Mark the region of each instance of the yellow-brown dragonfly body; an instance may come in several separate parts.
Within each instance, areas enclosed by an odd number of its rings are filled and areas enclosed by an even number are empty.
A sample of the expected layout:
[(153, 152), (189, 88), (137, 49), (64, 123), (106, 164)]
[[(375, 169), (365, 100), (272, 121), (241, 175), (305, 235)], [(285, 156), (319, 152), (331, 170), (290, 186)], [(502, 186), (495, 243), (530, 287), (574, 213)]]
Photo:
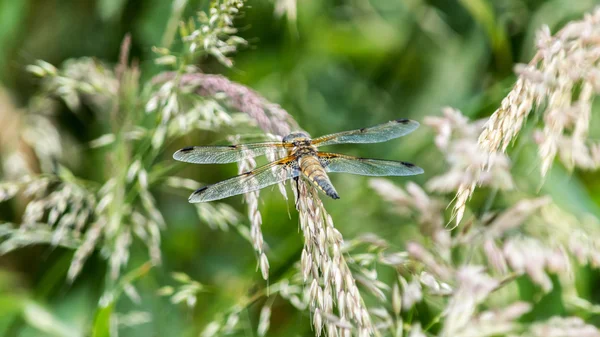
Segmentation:
[(313, 145), (311, 145), (311, 139), (305, 133), (292, 133), (283, 139), (283, 143), (290, 143), (294, 144), (294, 148), (290, 153), (292, 157), (297, 158), (299, 169), (303, 176), (307, 179), (323, 192), (334, 199), (339, 199), (337, 192), (333, 186), (319, 158), (317, 148)]
[(211, 201), (253, 191), (291, 179), (297, 179), (301, 176), (329, 196), (335, 199), (340, 198), (328, 176), (327, 172), (342, 172), (370, 176), (403, 176), (420, 174), (424, 171), (415, 165), (405, 162), (360, 158), (332, 153), (320, 152), (317, 148), (323, 146), (348, 143), (373, 143), (382, 142), (403, 136), (415, 130), (419, 125), (416, 121), (400, 119), (372, 127), (332, 134), (313, 139), (303, 132), (292, 133), (283, 138), (282, 142), (270, 142), (222, 146), (199, 146), (183, 148), (173, 155), (174, 159), (185, 162), (201, 164), (216, 163), (233, 163), (247, 158), (278, 152), (284, 148), (287, 152), (286, 157), (235, 177), (199, 189), (190, 196), (189, 201), (193, 203)]

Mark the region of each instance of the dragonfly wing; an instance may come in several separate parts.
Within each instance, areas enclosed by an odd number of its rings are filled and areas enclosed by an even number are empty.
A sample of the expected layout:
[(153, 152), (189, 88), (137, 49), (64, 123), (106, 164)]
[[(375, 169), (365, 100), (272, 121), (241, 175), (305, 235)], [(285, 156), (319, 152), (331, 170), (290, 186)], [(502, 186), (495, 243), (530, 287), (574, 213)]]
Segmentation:
[(240, 194), (258, 190), (298, 176), (300, 172), (295, 157), (290, 156), (263, 166), (253, 171), (250, 171), (224, 181), (198, 189), (189, 198), (189, 203), (195, 203), (216, 200)]
[(318, 155), (321, 163), (327, 172), (341, 172), (359, 175), (370, 176), (405, 176), (421, 174), (424, 172), (423, 169), (412, 164), (404, 162), (361, 158), (331, 153), (319, 153)]
[(284, 144), (277, 142), (266, 142), (264, 143), (245, 144), (222, 146), (197, 146), (187, 147), (179, 150), (173, 154), (173, 158), (179, 161), (198, 164), (219, 164), (236, 162), (246, 158), (250, 158), (271, 153), (275, 153), (284, 147)]
[(350, 143), (374, 143), (383, 142), (403, 136), (415, 130), (419, 125), (419, 123), (415, 121), (407, 119), (398, 119), (382, 124), (367, 128), (331, 134), (317, 138), (312, 140), (312, 144), (318, 147), (337, 144)]

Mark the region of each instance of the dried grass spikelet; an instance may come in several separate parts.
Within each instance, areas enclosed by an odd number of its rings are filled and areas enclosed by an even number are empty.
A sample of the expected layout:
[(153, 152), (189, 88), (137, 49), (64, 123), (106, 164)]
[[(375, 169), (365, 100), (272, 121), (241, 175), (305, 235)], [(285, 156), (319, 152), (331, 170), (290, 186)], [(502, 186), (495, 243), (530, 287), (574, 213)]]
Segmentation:
[(532, 324), (527, 332), (528, 336), (538, 337), (547, 336), (600, 336), (600, 330), (596, 327), (590, 324), (587, 324), (584, 320), (579, 317), (564, 317), (554, 316), (546, 321)]
[[(3, 158), (2, 163), (2, 171), (4, 179), (17, 178), (23, 175), (23, 172), (31, 173), (39, 170), (35, 150), (22, 135), (28, 131), (32, 134), (31, 130), (25, 129), (30, 125), (26, 125), (27, 121), (25, 111), (20, 110), (19, 111), (6, 91), (0, 88), (0, 125), (4, 126), (3, 131), (0, 135), (0, 156)], [(55, 138), (51, 137), (49, 141), (50, 145)], [(49, 150), (56, 149), (52, 145)], [(0, 202), (4, 198), (0, 194)], [(42, 131), (37, 134), (44, 134)]]
[[(367, 336), (373, 334), (373, 328), (370, 316), (357, 287), (356, 282), (342, 254), (342, 247), (343, 239), (341, 233), (334, 227), (332, 218), (326, 211), (314, 188), (300, 178), (295, 189), (296, 207), (299, 213), (300, 225), (304, 235), (304, 245), (301, 258), (301, 268), (305, 284), (309, 284), (309, 304), (313, 315), (312, 319), (316, 334), (320, 336), (324, 326), (328, 335), (349, 336), (353, 326), (357, 328), (359, 336)], [(334, 315), (334, 304), (338, 313)]]
[[(268, 259), (265, 253), (265, 246), (261, 227), (262, 225), (262, 217), (258, 205), (260, 190), (244, 193), (244, 200), (247, 205), (248, 213), (248, 217), (251, 225), (249, 235), (251, 244), (258, 255), (257, 258), (262, 277), (266, 280), (268, 279), (269, 265)], [(251, 171), (256, 168), (256, 162), (254, 158), (248, 157), (238, 163), (238, 174)], [(266, 157), (270, 162), (274, 161), (283, 156), (283, 153), (267, 152)], [(280, 192), (287, 201), (287, 195), (284, 183), (279, 183), (278, 186)], [(233, 143), (239, 143), (239, 134), (238, 136), (230, 137), (230, 141)], [(280, 141), (282, 137), (272, 136), (271, 139)]]
[(58, 123), (53, 102), (47, 98), (38, 97), (32, 101), (27, 108), (18, 109), (8, 94), (0, 88), (0, 123), (3, 127), (0, 137), (0, 154), (2, 158), (1, 167), (4, 180), (12, 179), (17, 180), (27, 174), (50, 173), (56, 169), (56, 162), (67, 163), (75, 165), (79, 162), (77, 156), (68, 156), (69, 152), (77, 148), (76, 141), (66, 133), (61, 133), (57, 128)]
[[(82, 101), (92, 105), (99, 118), (106, 117), (109, 112), (119, 112), (119, 119), (111, 117), (113, 133), (104, 136), (104, 145), (108, 144), (105, 140), (121, 140), (106, 158), (111, 171), (101, 187), (77, 177), (65, 167), (59, 165), (53, 160), (51, 169), (44, 169), (43, 154), (61, 153), (60, 131), (54, 123), (41, 123), (36, 121), (31, 131), (25, 128), (30, 121), (24, 119), (22, 128), (23, 138), (37, 154), (42, 172), (53, 172), (23, 179), (22, 194), (29, 199), (19, 230), (2, 242), (0, 251), (7, 252), (34, 242), (65, 246), (76, 250), (66, 277), (71, 281), (80, 273), (84, 264), (94, 250), (101, 249), (103, 258), (108, 260), (111, 279), (117, 279), (130, 258), (129, 250), (136, 236), (148, 247), (148, 254), (154, 265), (160, 263), (160, 229), (165, 228), (165, 222), (150, 191), (150, 173), (139, 158), (134, 158), (127, 155), (130, 144), (125, 142), (129, 140), (128, 133), (135, 123), (123, 122), (122, 118), (130, 112), (118, 103), (128, 95), (136, 93), (139, 72), (136, 66), (129, 67), (126, 63), (130, 40), (126, 37), (122, 46), (121, 61), (115, 72), (88, 58), (67, 61), (60, 70), (43, 61), (28, 67), (29, 71), (43, 78), (44, 90), (42, 103), (49, 101), (49, 97), (59, 97), (73, 109), (77, 109)], [(1, 201), (14, 195), (17, 191), (9, 186), (5, 192), (0, 190)], [(36, 106), (27, 114), (35, 117)], [(49, 232), (44, 241), (40, 239)]]
[(490, 293), (498, 287), (499, 282), (484, 273), (484, 269), (482, 266), (466, 265), (457, 270), (455, 275), (457, 286), (444, 313), (446, 317), (440, 336), (459, 336), (463, 335), (463, 331), (468, 328), (476, 312), (477, 306), (485, 300)]
[[(471, 167), (470, 171), (478, 175), (494, 167), (492, 157), (498, 153), (505, 152), (521, 130), (527, 118), (534, 109), (538, 110), (543, 122), (543, 128), (536, 133), (535, 137), (541, 162), (541, 176), (546, 175), (557, 154), (564, 164), (569, 168), (580, 167), (586, 169), (597, 169), (600, 165), (600, 145), (589, 142), (588, 135), (592, 100), (600, 91), (600, 8), (582, 20), (571, 22), (552, 37), (548, 27), (543, 27), (537, 34), (537, 52), (527, 65), (517, 65), (516, 71), (519, 75), (516, 84), (487, 122), (479, 137), (480, 149), (490, 157), (481, 167)], [(457, 193), (454, 208), (457, 224), (461, 221), (468, 200), (472, 194), (477, 182), (460, 184)]]
[[(455, 202), (455, 211), (454, 216), (460, 221), (463, 215), (466, 203), (476, 185), (487, 186), (503, 190), (511, 190), (514, 185), (510, 170), (510, 161), (506, 154), (497, 152), (489, 154), (482, 151), (477, 139), (486, 120), (471, 121), (458, 110), (447, 107), (443, 109), (443, 117), (428, 117), (424, 119), (425, 124), (433, 128), (436, 132), (435, 143), (438, 148), (444, 155), (446, 160), (450, 166), (449, 170), (444, 174), (431, 178), (426, 185), (428, 190), (445, 193), (458, 191)], [(492, 164), (489, 170), (481, 170), (488, 163)]]
[[(193, 63), (199, 57), (206, 55), (212, 55), (219, 62), (227, 67), (232, 67), (234, 63), (230, 55), (237, 51), (239, 46), (244, 46), (249, 43), (237, 34), (238, 30), (234, 25), (234, 20), (239, 17), (244, 6), (244, 0), (218, 0), (210, 2), (208, 11), (198, 11), (195, 19), (179, 22), (179, 17), (186, 6), (186, 2), (173, 2), (173, 12), (180, 13), (172, 15), (163, 39), (162, 48), (154, 47), (153, 51), (160, 56), (155, 60), (155, 64), (178, 66), (182, 68)], [(177, 27), (183, 44), (183, 48), (174, 52), (165, 47), (171, 46)]]
[[(221, 104), (226, 105), (230, 110), (242, 112), (255, 121), (265, 134), (274, 141), (281, 141), (281, 137), (287, 135), (293, 130), (299, 130), (298, 124), (285, 110), (278, 105), (270, 102), (253, 90), (243, 85), (231, 81), (224, 76), (199, 73), (191, 73), (181, 74), (174, 72), (165, 72), (153, 78), (152, 82), (156, 84), (163, 83), (156, 94), (151, 98), (146, 106), (146, 113), (154, 112), (159, 109), (164, 122), (172, 121), (174, 128), (170, 128), (165, 125), (160, 125), (158, 129), (164, 132), (156, 132), (159, 146), (164, 142), (165, 137), (169, 136), (172, 130), (177, 130), (172, 134), (182, 134), (190, 132), (186, 125), (198, 123), (199, 117), (207, 119), (207, 123), (202, 123), (201, 129), (210, 129), (223, 124), (231, 124), (233, 117), (226, 111), (222, 109)], [(261, 227), (262, 219), (258, 206), (259, 195), (260, 191), (255, 191), (244, 194), (244, 199), (247, 205), (250, 224), (249, 238), (257, 254), (259, 268), (264, 279), (268, 279), (269, 264), (265, 249)], [(198, 114), (195, 107), (183, 113), (176, 98), (183, 93), (192, 93), (202, 97), (211, 97), (209, 101), (200, 101), (201, 108), (212, 102), (211, 110), (216, 112)], [(246, 158), (238, 164), (239, 173), (248, 172), (255, 168), (256, 164), (253, 158)], [(267, 160), (273, 161), (284, 154), (268, 152)], [(287, 199), (285, 188), (283, 184), (279, 184), (279, 188), (283, 196)], [(229, 140), (233, 143), (239, 143), (239, 136), (234, 136)]]
[[(259, 191), (253, 191), (244, 194), (244, 199), (248, 208), (248, 216), (251, 225), (250, 232), (250, 236), (253, 247), (258, 255), (258, 263), (263, 279), (267, 280), (269, 273), (269, 265), (267, 257), (264, 250), (264, 241), (261, 228), (262, 222), (262, 217), (258, 207), (258, 203)], [(238, 163), (238, 168), (239, 174), (250, 171), (256, 167), (256, 161), (252, 158), (247, 158)]]
[(174, 80), (177, 86), (193, 92), (203, 97), (224, 97), (223, 100), (226, 105), (233, 110), (243, 112), (256, 121), (258, 125), (264, 132), (281, 136), (285, 136), (293, 130), (299, 130), (298, 125), (291, 115), (280, 106), (270, 102), (254, 90), (238, 83), (232, 81), (221, 75), (204, 74), (199, 72), (183, 74), (181, 75), (174, 72), (165, 72), (152, 78), (152, 83), (162, 83), (174, 85)]
[(520, 330), (521, 326), (518, 321), (521, 317), (532, 309), (532, 304), (525, 302), (514, 302), (503, 308), (487, 310), (476, 314), (470, 319), (468, 323), (452, 336), (457, 337), (482, 336), (511, 336)]
[(408, 182), (405, 189), (397, 186), (387, 179), (381, 178), (374, 178), (369, 181), (370, 187), (374, 189), (379, 195), (383, 199), (391, 203), (393, 211), (401, 215), (406, 216), (414, 215), (422, 235), (431, 238), (436, 247), (438, 253), (446, 259), (449, 259), (451, 246), (451, 241), (450, 232), (444, 228), (444, 221), (443, 212), (445, 203), (441, 200), (428, 194), (419, 186), (412, 182)]

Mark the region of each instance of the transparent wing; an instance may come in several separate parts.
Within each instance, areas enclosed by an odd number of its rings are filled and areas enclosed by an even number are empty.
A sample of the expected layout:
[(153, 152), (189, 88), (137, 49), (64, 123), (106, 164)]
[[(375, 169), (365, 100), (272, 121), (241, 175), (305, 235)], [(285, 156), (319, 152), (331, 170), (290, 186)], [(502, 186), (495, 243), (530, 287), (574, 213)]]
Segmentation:
[(188, 147), (178, 150), (173, 154), (173, 158), (179, 161), (198, 164), (209, 164), (213, 163), (217, 164), (237, 162), (245, 158), (249, 158), (267, 154), (268, 153), (275, 153), (287, 145), (286, 144), (275, 142), (260, 143), (220, 146), (198, 146)]
[(298, 165), (295, 157), (290, 156), (285, 158), (261, 167), (253, 171), (250, 171), (224, 181), (198, 189), (189, 198), (189, 203), (196, 203), (216, 200), (240, 194), (258, 190), (298, 176), (299, 172)]
[(407, 119), (398, 119), (382, 124), (367, 128), (336, 133), (320, 137), (312, 140), (312, 144), (318, 147), (321, 146), (346, 143), (374, 143), (383, 142), (403, 136), (415, 130), (419, 125), (419, 123), (415, 121)]
[(404, 162), (361, 158), (331, 153), (318, 153), (319, 158), (322, 165), (327, 172), (341, 172), (367, 176), (404, 176), (421, 174), (424, 172), (423, 169), (412, 164)]

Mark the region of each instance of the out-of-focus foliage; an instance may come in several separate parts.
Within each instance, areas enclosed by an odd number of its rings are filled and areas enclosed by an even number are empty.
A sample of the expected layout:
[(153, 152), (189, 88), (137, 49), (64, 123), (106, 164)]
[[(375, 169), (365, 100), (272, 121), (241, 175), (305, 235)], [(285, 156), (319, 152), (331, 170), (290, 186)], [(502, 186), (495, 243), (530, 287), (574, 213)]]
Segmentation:
[[(536, 154), (535, 129), (551, 126), (541, 113), (530, 119), (507, 155), (497, 154), (496, 165), (470, 201), (461, 226), (450, 233), (451, 211), (445, 211), (460, 183), (471, 184), (470, 179), (458, 180), (474, 150), (482, 119), (496, 110), (517, 80), (514, 64), (530, 62), (543, 40), (599, 5), (595, 0), (371, 0), (367, 1), (267, 0), (234, 1), (158, 0), (34, 1), (0, 1), (0, 160), (2, 164), (0, 196), (0, 210), (0, 296), (0, 336), (196, 336), (223, 335), (314, 336), (324, 323), (330, 332), (358, 322), (327, 316), (327, 284), (305, 284), (306, 247), (318, 247), (317, 242), (304, 241), (309, 221), (319, 221), (344, 237), (342, 275), (354, 275), (358, 287), (339, 288), (347, 294), (358, 288), (365, 300), (353, 308), (369, 308), (372, 321), (384, 335), (502, 335), (508, 331), (540, 337), (552, 331), (566, 331), (565, 335), (595, 335), (598, 324), (598, 244), (593, 234), (598, 232), (600, 189), (598, 172), (573, 170), (574, 157), (559, 157), (566, 164), (539, 161)], [(288, 111), (300, 127), (314, 136), (373, 125), (401, 117), (422, 121), (421, 129), (402, 139), (380, 144), (338, 146), (334, 150), (358, 156), (410, 161), (426, 169), (423, 176), (377, 180), (342, 174), (331, 176), (341, 200), (323, 200), (324, 216), (304, 198), (304, 220), (295, 211), (294, 198), (284, 199), (276, 189), (262, 190), (258, 199), (235, 197), (216, 203), (188, 205), (187, 193), (202, 184), (219, 181), (238, 173), (234, 165), (174, 165), (170, 155), (183, 146), (258, 140), (296, 127), (284, 112)], [(584, 135), (598, 139), (597, 103)], [(571, 89), (575, 100), (588, 92), (579, 79)], [(583, 137), (568, 134), (560, 144), (564, 149)], [(539, 176), (540, 167), (553, 167), (544, 180)], [(544, 24), (550, 28), (545, 36), (535, 36)], [(462, 264), (482, 264), (487, 261), (488, 270)], [(539, 86), (555, 82), (546, 75)], [(552, 62), (541, 68), (551, 74)], [(566, 129), (578, 122), (572, 115)], [(529, 69), (529, 80), (540, 74)]]

